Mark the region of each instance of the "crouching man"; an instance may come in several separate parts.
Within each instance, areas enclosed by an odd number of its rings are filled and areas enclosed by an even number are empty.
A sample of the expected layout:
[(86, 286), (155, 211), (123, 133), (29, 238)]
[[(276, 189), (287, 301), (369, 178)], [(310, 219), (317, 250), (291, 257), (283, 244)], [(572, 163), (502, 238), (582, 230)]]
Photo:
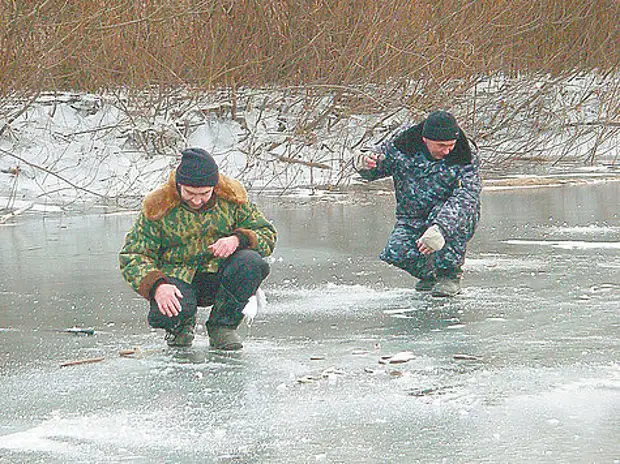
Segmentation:
[(145, 198), (138, 218), (126, 236), (124, 245), (120, 253), (120, 266), (123, 277), (134, 290), (150, 302), (148, 321), (151, 327), (165, 329), (167, 344), (172, 347), (188, 347), (193, 343), (198, 306), (212, 306), (206, 326), (211, 347), (223, 350), (239, 350), (243, 346), (237, 329), (243, 318), (243, 310), (269, 273), (269, 266), (262, 258), (272, 254), (276, 241), (276, 230), (252, 202), (248, 201), (247, 192), (240, 182), (220, 174), (214, 158), (201, 148), (190, 148), (183, 151), (180, 164), (171, 174), (167, 183), (148, 194)]
[(354, 158), (355, 166), (362, 178), (372, 180), (392, 176), (395, 190), (396, 202), (396, 223), (387, 244), (380, 257), (384, 261), (400, 268), (419, 279), (416, 285), (417, 291), (431, 291), (433, 296), (441, 297), (454, 296), (461, 291), (461, 267), (464, 263), (467, 243), (473, 236), (480, 214), (480, 199), (481, 183), (478, 160), (472, 150), (466, 136), (450, 113), (443, 111), (434, 111), (421, 123), (407, 128), (382, 145), (378, 153), (361, 153)]

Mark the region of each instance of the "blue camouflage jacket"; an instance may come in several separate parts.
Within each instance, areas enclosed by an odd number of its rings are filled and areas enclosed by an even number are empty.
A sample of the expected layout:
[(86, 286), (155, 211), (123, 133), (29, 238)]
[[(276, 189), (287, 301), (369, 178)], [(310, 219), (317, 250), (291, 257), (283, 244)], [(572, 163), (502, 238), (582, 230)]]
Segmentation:
[(434, 160), (422, 140), (422, 123), (402, 130), (397, 136), (380, 146), (381, 154), (377, 167), (373, 169), (358, 171), (365, 180), (372, 180), (392, 176), (394, 184), (396, 200), (396, 216), (399, 221), (405, 220), (412, 226), (421, 230), (435, 224), (439, 226), (447, 240), (467, 241), (472, 237), (480, 215), (480, 202), (481, 182), (478, 159), (473, 152), (466, 136), (462, 131), (452, 152), (444, 160)]

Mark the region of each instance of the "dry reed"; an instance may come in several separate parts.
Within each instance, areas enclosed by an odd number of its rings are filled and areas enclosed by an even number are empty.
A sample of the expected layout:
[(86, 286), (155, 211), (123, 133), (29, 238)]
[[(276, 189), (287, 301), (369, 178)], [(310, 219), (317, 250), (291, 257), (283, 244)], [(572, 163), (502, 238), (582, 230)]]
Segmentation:
[(274, 0), (76, 0), (15, 1), (3, 0), (0, 15), (0, 92), (50, 90), (72, 90), (93, 91), (123, 87), (135, 88), (188, 86), (200, 89), (243, 86), (350, 85), (420, 79), (439, 83), (476, 75), (538, 73), (561, 74), (578, 71), (614, 71), (618, 63), (618, 17), (620, 2), (613, 0)]

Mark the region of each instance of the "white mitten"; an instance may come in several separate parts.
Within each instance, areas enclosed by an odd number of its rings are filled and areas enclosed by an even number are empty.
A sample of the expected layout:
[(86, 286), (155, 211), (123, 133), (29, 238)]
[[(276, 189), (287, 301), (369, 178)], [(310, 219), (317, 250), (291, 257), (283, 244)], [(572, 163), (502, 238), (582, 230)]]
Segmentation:
[(427, 247), (433, 251), (437, 251), (442, 249), (445, 244), (445, 240), (442, 234), (440, 229), (437, 225), (433, 225), (426, 230), (424, 234), (420, 237), (419, 242)]
[(265, 311), (267, 303), (267, 300), (265, 294), (262, 290), (261, 288), (258, 288), (256, 293), (257, 303), (257, 312), (261, 312)]
[(355, 152), (352, 160), (353, 162), (353, 168), (358, 171), (362, 170), (366, 170), (370, 169), (368, 166), (368, 161), (370, 158), (369, 156), (370, 152), (364, 152), (359, 151)]
[(266, 305), (266, 298), (263, 291), (259, 288), (255, 295), (251, 296), (248, 301), (242, 312), (250, 325), (251, 323), (259, 311), (263, 311)]

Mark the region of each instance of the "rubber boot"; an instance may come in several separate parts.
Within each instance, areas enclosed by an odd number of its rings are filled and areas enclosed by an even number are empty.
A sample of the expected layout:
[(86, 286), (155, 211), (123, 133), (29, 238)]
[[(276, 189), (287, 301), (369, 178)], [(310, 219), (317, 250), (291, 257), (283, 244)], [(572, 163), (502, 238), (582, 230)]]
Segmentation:
[(431, 291), (437, 282), (438, 281), (434, 278), (429, 278), (425, 279), (421, 279), (417, 282), (415, 286), (415, 290), (419, 292), (426, 292)]
[(432, 290), (432, 297), (451, 297), (455, 296), (461, 292), (460, 277), (451, 278), (449, 277), (440, 277), (435, 285)]
[(167, 330), (166, 333), (165, 339), (169, 347), (189, 347), (193, 344), (196, 320), (196, 316), (188, 318), (176, 328)]
[(228, 351), (234, 351), (243, 349), (242, 341), (237, 329), (230, 328), (225, 326), (208, 326), (207, 328), (209, 335), (209, 340), (210, 346), (214, 349)]
[(243, 318), (243, 310), (245, 303), (238, 301), (224, 286), (220, 286), (215, 298), (209, 319), (206, 324), (209, 337), (210, 346), (215, 349), (224, 350), (239, 350), (243, 347), (241, 338), (237, 329)]

